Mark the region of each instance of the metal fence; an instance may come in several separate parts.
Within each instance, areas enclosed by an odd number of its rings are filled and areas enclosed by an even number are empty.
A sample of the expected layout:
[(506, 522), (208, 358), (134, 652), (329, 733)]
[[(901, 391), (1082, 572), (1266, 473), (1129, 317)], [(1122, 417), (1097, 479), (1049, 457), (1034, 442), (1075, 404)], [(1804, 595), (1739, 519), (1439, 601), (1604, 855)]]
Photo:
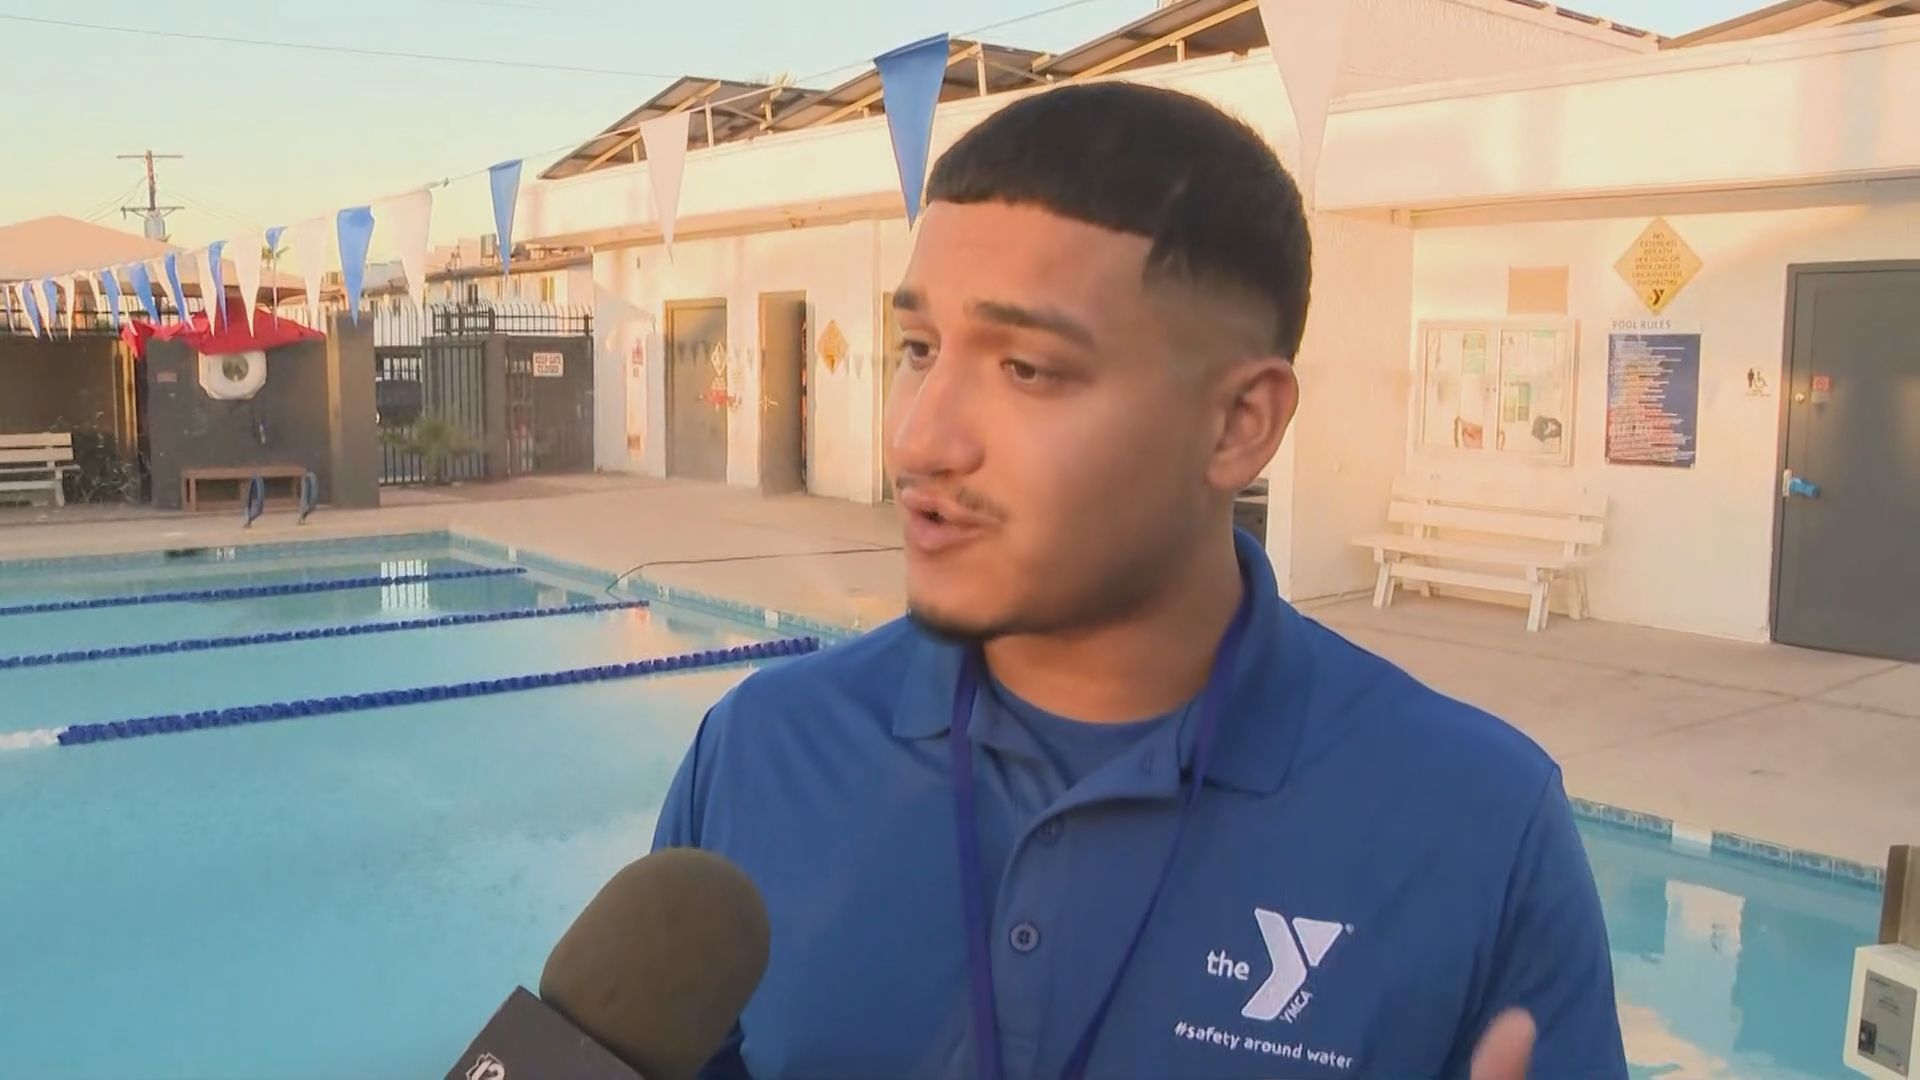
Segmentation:
[(482, 479), (487, 473), (482, 444), (487, 421), (484, 339), (477, 335), (449, 335), (441, 332), (450, 313), (431, 307), (424, 312), (405, 302), (377, 305), (361, 314), (374, 325), (375, 399), (383, 457), (381, 482), (386, 485)]

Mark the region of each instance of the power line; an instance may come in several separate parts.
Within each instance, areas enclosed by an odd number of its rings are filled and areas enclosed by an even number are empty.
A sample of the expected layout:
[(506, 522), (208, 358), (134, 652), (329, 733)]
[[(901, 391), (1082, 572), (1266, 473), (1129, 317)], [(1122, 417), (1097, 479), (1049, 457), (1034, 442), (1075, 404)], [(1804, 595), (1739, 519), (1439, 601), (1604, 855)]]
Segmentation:
[(192, 208), (212, 216), (220, 217), (250, 228), (259, 227), (259, 223), (247, 218), (219, 209), (184, 192), (174, 185), (167, 188), (169, 196), (180, 200)]
[(239, 45), (384, 58), (538, 70), (579, 74), (672, 80), (680, 76), (655, 72), (601, 68), (521, 60), (499, 59), (374, 49), (309, 42), (284, 41), (171, 31), (1, 13), (0, 20), (76, 29), (132, 35), (144, 38), (165, 38), (222, 44)]

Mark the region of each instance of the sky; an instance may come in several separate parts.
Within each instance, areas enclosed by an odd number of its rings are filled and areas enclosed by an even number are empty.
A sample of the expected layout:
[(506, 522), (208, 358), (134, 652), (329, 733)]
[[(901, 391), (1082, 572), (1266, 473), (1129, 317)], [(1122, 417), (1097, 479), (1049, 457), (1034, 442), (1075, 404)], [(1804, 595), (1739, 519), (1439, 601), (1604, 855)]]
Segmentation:
[[(8, 102), (0, 162), (0, 223), (60, 213), (138, 231), (115, 207), (144, 201), (141, 165), (115, 156), (149, 150), (186, 156), (159, 163), (162, 202), (187, 206), (170, 219), (174, 242), (195, 245), (364, 203), (443, 179), (456, 181), (436, 193), (435, 242), (488, 229), (486, 167), (501, 160), (526, 157), (528, 178), (683, 74), (739, 78), (789, 72), (804, 85), (832, 86), (890, 47), (944, 31), (960, 36), (995, 23), (984, 39), (1055, 52), (1104, 33), (1152, 10), (1152, 0), (805, 0), (725, 0), (719, 3), (670, 3), (664, 0), (273, 0), (213, 4), (183, 0), (90, 0), (86, 5), (0, 0), (0, 99)], [(1576, 0), (1564, 6), (1659, 32), (1675, 35), (1759, 7), (1765, 0)], [(310, 50), (155, 35), (147, 31), (307, 44)], [(324, 50), (341, 48), (468, 58), (480, 64)]]

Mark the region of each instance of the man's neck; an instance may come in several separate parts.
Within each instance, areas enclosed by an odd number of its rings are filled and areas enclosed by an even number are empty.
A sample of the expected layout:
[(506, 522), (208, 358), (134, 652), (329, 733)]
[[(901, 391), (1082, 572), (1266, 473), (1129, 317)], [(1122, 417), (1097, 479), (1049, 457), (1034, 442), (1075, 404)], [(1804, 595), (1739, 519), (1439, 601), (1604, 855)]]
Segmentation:
[(1000, 637), (986, 644), (984, 651), (992, 676), (1023, 700), (1048, 712), (1080, 721), (1100, 723), (1136, 721), (1167, 713), (1195, 697), (1205, 685), (1219, 643), (1240, 602), (1243, 584), (1231, 540), (1211, 549), (1148, 604), (1119, 620), (1070, 633)]

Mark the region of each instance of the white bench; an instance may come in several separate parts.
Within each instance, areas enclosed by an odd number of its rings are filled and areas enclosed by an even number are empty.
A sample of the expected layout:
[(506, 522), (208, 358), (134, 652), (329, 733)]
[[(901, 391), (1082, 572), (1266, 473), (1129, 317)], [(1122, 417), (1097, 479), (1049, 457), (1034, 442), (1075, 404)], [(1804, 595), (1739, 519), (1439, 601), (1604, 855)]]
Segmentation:
[(1553, 587), (1563, 579), (1572, 588), (1566, 610), (1576, 620), (1588, 614), (1584, 568), (1601, 542), (1608, 499), (1603, 495), (1403, 477), (1395, 481), (1387, 518), (1393, 529), (1357, 538), (1354, 544), (1372, 550), (1378, 569), (1373, 606), (1388, 607), (1400, 582), (1411, 582), (1427, 595), (1435, 585), (1517, 594), (1529, 598), (1528, 629), (1535, 632), (1546, 626)]
[(31, 500), (44, 496), (55, 507), (65, 506), (64, 475), (79, 471), (74, 459), (71, 433), (41, 433), (17, 435), (0, 435), (0, 502), (17, 501), (16, 493), (25, 493)]

